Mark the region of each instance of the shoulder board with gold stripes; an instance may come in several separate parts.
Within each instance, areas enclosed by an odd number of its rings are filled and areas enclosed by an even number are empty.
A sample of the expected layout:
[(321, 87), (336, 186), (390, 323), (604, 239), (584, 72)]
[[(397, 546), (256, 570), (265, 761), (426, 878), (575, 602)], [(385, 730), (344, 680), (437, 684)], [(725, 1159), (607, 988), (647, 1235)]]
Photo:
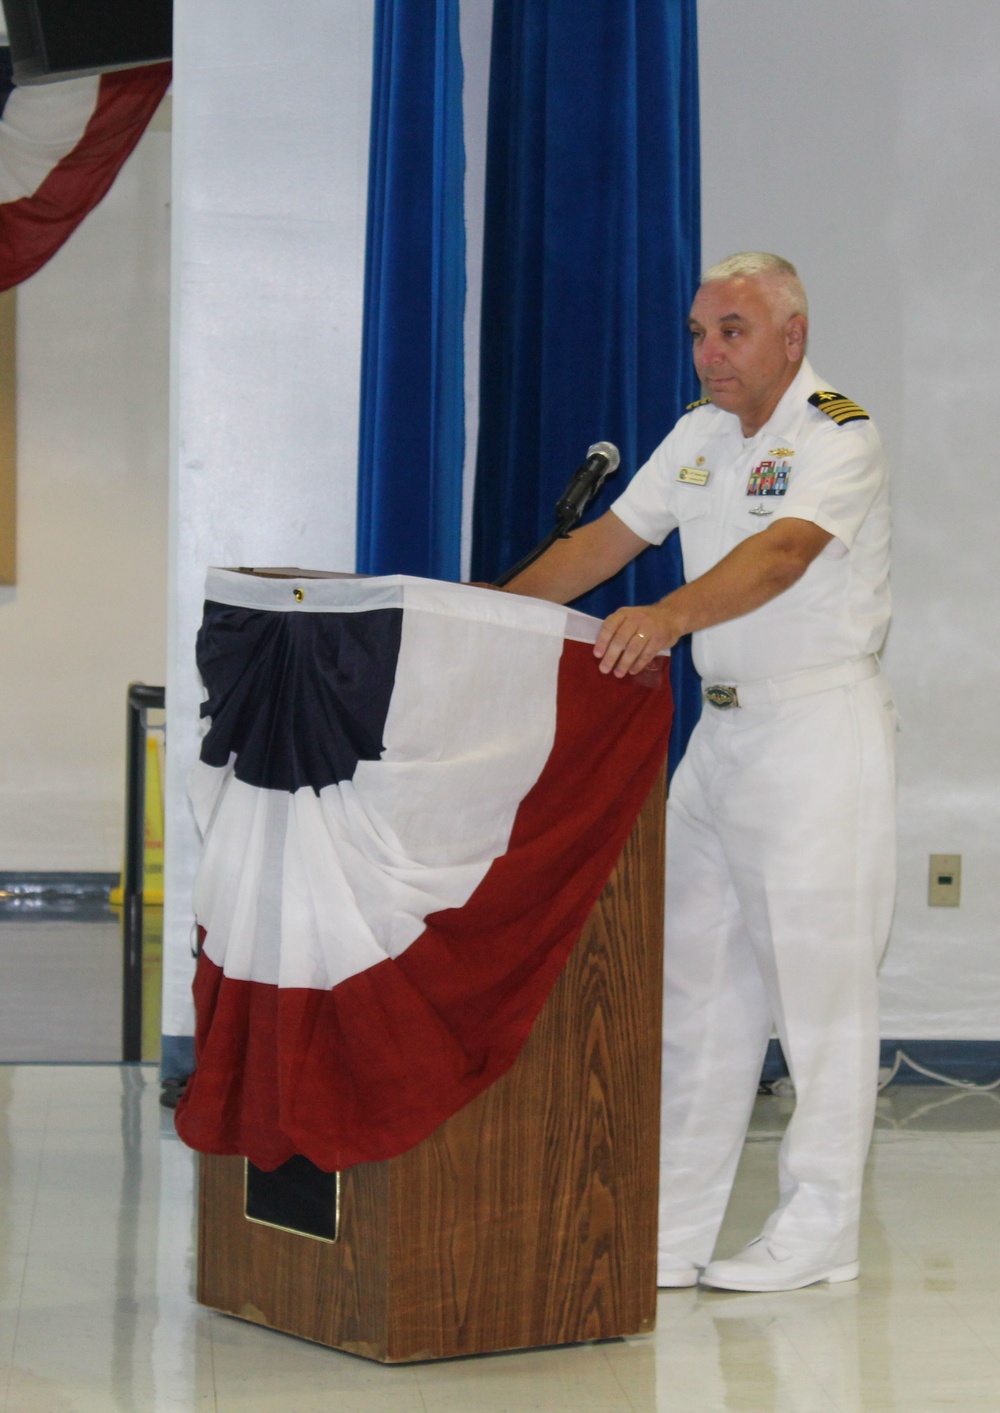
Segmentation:
[(711, 398), (705, 397), (692, 402), (686, 405), (685, 411), (691, 411), (711, 403)]
[(856, 420), (870, 420), (869, 415), (856, 403), (839, 393), (829, 390), (819, 390), (809, 397), (808, 402), (817, 408), (839, 425), (843, 425)]

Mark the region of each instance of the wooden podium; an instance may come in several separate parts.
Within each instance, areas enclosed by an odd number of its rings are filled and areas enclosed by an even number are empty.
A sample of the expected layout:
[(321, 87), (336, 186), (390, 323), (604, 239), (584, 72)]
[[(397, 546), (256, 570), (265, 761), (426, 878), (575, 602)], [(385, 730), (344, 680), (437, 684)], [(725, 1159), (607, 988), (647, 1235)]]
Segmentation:
[(245, 1163), (241, 1157), (201, 1157), (198, 1300), (213, 1309), (382, 1362), (425, 1360), (625, 1336), (652, 1330), (655, 1321), (662, 926), (664, 783), (661, 775), (520, 1057), (508, 1073), (414, 1149), (390, 1161), (359, 1165), (341, 1173), (339, 1237), (334, 1243), (249, 1221), (244, 1214)]

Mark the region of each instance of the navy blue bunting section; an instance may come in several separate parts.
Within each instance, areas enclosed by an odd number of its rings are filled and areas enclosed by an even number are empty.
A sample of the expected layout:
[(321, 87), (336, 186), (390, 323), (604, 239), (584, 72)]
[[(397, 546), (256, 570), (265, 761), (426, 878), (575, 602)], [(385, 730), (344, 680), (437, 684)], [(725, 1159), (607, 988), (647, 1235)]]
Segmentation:
[(385, 724), (394, 684), (402, 625), (402, 609), (382, 609), (351, 613), (273, 612), (243, 608), (207, 601), (197, 643), (197, 662), (209, 697), (200, 710), (212, 723), (202, 745), (201, 760), (210, 766), (225, 766), (235, 752), (235, 776), (248, 785), (291, 792), (309, 785), (315, 791), (352, 778), (359, 760), (377, 760), (382, 753)]

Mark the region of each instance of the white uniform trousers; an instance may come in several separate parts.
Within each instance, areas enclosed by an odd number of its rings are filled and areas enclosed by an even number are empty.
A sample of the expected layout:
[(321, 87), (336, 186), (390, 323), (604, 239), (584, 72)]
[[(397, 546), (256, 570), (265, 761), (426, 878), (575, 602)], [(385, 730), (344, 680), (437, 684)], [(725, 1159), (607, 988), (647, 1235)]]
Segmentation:
[(748, 1124), (773, 1023), (795, 1084), (796, 1106), (779, 1152), (779, 1205), (764, 1229), (787, 1248), (841, 1264), (856, 1259), (862, 1175), (873, 1124), (879, 1047), (876, 970), (888, 936), (895, 888), (894, 763), (895, 711), (884, 679), (877, 677), (775, 704), (719, 710), (707, 704), (672, 784), (668, 809), (659, 1254), (661, 1267), (706, 1264), (713, 1253)]

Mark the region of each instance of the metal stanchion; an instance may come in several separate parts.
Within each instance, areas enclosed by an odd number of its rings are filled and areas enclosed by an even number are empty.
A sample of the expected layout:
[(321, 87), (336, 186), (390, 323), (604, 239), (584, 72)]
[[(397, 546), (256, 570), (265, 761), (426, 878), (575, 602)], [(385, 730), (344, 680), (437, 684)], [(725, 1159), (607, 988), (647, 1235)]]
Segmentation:
[(123, 914), (122, 1062), (138, 1062), (142, 1059), (143, 939), (143, 887), (145, 831), (145, 788), (147, 713), (149, 709), (164, 709), (166, 689), (133, 682), (128, 688), (127, 702), (126, 812), (123, 882)]

